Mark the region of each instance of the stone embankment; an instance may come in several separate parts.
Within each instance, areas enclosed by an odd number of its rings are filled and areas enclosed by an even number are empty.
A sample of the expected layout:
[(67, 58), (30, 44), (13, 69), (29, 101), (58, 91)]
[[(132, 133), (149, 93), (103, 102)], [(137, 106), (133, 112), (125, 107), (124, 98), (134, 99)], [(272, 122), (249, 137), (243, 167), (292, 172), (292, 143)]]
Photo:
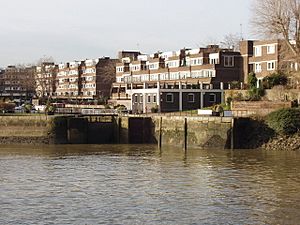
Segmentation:
[(209, 149), (214, 148), (233, 148), (233, 122), (231, 117), (209, 117), (167, 116), (153, 116), (149, 117), (137, 116), (121, 116), (117, 117), (93, 116), (80, 117), (72, 116), (0, 116), (0, 143), (5, 144), (21, 143), (26, 144), (111, 144), (115, 143), (122, 144), (159, 144), (159, 146), (170, 145), (182, 146), (184, 148), (189, 147), (193, 147)]

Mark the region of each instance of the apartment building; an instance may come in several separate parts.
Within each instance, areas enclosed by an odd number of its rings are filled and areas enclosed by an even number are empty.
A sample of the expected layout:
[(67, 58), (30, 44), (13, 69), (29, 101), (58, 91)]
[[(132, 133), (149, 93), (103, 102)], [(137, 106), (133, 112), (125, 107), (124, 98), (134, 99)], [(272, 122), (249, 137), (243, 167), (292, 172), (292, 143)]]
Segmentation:
[(79, 61), (72, 61), (74, 62), (62, 63), (58, 64), (58, 71), (56, 81), (57, 86), (56, 89), (55, 97), (59, 99), (70, 99), (77, 98), (80, 94), (80, 88), (79, 83), (81, 72), (81, 62)]
[(111, 102), (115, 104), (121, 104), (126, 106), (134, 112), (149, 112), (152, 108), (156, 108), (162, 112), (189, 110), (213, 105), (222, 102), (223, 90), (226, 86), (228, 82), (240, 80), (241, 62), (240, 53), (231, 50), (218, 48), (220, 47), (216, 45), (210, 45), (205, 48), (193, 49), (182, 49), (178, 51), (164, 52), (160, 52), (149, 55), (143, 54), (135, 55), (139, 52), (131, 52), (132, 56), (128, 53), (125, 58), (124, 56), (116, 66), (116, 81), (113, 85)]
[(57, 86), (56, 90), (55, 97), (59, 99), (80, 100), (78, 99), (87, 100), (92, 100), (102, 98), (109, 98), (112, 84), (115, 80), (115, 66), (116, 60), (105, 57), (104, 58), (94, 59), (89, 59), (81, 61), (75, 61), (66, 63), (62, 63), (58, 65), (58, 70), (56, 82)]
[(92, 99), (98, 98), (102, 98), (108, 99), (110, 96), (112, 83), (116, 80), (115, 73), (115, 69), (116, 59), (111, 59), (107, 57), (94, 60), (85, 60), (82, 66), (81, 85), (81, 93), (83, 98)]
[(0, 94), (2, 94), (4, 90), (4, 78), (3, 80), (4, 77), (5, 69), (0, 68)]
[(288, 48), (283, 40), (277, 39), (273, 40), (260, 40), (254, 41), (250, 40), (240, 41), (240, 51), (242, 58), (242, 75), (244, 83), (247, 83), (249, 73), (254, 72), (259, 81), (260, 81), (265, 77), (277, 71), (286, 71), (284, 72), (298, 71), (299, 66), (292, 58)]
[(23, 67), (9, 66), (3, 71), (2, 69), (1, 76), (1, 91), (0, 96), (3, 100), (4, 99), (8, 98), (16, 102), (20, 102), (20, 103), (30, 99), (34, 96), (35, 92), (35, 82), (34, 75), (35, 67)]
[(55, 96), (56, 90), (56, 78), (58, 71), (58, 65), (55, 65), (54, 62), (43, 62), (41, 65), (36, 67), (35, 75), (36, 87), (36, 93), (37, 97), (46, 97)]

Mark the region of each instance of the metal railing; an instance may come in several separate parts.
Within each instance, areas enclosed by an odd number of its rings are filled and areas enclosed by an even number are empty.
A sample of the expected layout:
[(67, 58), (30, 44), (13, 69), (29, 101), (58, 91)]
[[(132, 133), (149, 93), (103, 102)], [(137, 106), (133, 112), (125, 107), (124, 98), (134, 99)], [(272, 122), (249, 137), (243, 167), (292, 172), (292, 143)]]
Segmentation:
[(72, 114), (89, 115), (118, 115), (118, 111), (114, 109), (93, 109), (75, 108), (57, 108), (55, 112), (55, 114)]

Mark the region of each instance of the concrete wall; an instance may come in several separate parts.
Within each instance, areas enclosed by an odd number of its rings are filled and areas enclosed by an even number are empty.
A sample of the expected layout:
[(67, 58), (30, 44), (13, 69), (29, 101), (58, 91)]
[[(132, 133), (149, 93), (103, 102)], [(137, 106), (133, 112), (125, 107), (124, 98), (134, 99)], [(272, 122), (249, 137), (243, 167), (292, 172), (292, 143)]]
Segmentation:
[[(225, 117), (185, 117), (176, 116), (172, 117), (165, 116), (161, 117), (153, 116), (154, 130), (156, 141), (159, 141), (160, 131), (160, 120), (162, 121), (161, 128), (161, 141), (162, 145), (173, 145), (180, 146), (184, 147), (185, 135), (187, 139), (187, 146), (190, 147), (207, 148), (205, 149), (214, 148), (231, 148), (232, 118)], [(187, 122), (185, 129), (185, 118)]]

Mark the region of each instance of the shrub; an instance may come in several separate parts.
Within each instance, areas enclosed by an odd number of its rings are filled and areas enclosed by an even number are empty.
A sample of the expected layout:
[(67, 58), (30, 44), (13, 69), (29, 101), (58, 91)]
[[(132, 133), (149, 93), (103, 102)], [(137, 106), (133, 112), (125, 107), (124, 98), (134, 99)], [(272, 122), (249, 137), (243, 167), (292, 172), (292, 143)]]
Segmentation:
[(24, 107), (23, 107), (26, 113), (30, 113), (31, 109), (32, 111), (33, 106), (30, 104), (25, 104)]
[(240, 89), (240, 82), (238, 81), (232, 81), (228, 84), (230, 84), (231, 89)]
[(251, 101), (257, 101), (261, 100), (261, 97), (264, 96), (265, 92), (263, 88), (259, 87), (260, 88), (253, 87), (255, 88), (251, 88), (248, 92), (250, 102)]
[(255, 73), (251, 72), (250, 74), (249, 72), (248, 78), (248, 82), (250, 89), (256, 88), (257, 84), (257, 79)]
[(281, 85), (286, 85), (288, 81), (288, 79), (286, 75), (281, 73), (274, 73), (264, 78), (263, 83), (266, 88), (273, 88), (274, 86)]
[(45, 113), (49, 115), (53, 115), (55, 113), (56, 109), (57, 108), (53, 105), (49, 103), (46, 105), (45, 112)]
[(158, 108), (159, 107), (155, 106), (151, 108), (151, 113), (157, 113), (158, 112)]
[(242, 93), (238, 92), (240, 93), (238, 93), (234, 95), (232, 100), (238, 101), (242, 101), (245, 100), (245, 99)]
[(276, 133), (283, 134), (292, 134), (298, 132), (300, 128), (300, 109), (298, 108), (291, 108), (287, 109), (281, 109), (271, 113), (267, 116), (266, 121), (269, 127), (273, 129)]

